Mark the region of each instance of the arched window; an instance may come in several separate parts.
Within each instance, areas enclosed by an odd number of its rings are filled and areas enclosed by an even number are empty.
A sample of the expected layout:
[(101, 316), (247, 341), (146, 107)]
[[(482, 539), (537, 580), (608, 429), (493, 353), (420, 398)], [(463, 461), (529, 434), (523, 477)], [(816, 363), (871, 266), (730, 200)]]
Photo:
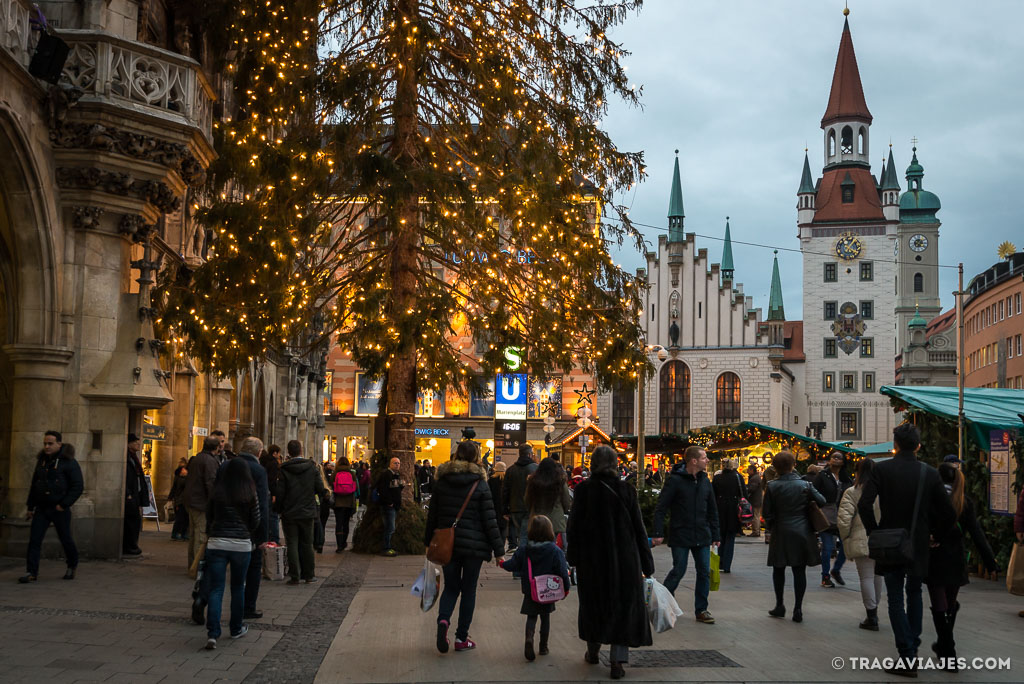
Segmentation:
[(676, 360), (665, 363), (660, 370), (660, 385), (659, 428), (661, 433), (682, 433), (688, 429), (690, 413), (690, 397), (691, 381), (689, 368), (681, 361)]
[(716, 388), (716, 423), (721, 424), (740, 422), (741, 418), (741, 385), (740, 378), (735, 373), (726, 372), (718, 377)]
[(915, 273), (913, 279), (913, 292), (918, 293), (923, 292), (923, 275), (920, 273)]
[(836, 137), (834, 129), (829, 131), (828, 136), (828, 153), (829, 157), (835, 156), (836, 152)]
[(634, 434), (634, 387), (621, 384), (613, 388), (612, 395), (612, 427), (615, 434)]
[(844, 126), (841, 135), (841, 153), (844, 155), (852, 154), (853, 150), (853, 129), (849, 126)]
[(867, 132), (866, 128), (862, 126), (859, 130), (858, 141), (858, 154), (867, 156)]

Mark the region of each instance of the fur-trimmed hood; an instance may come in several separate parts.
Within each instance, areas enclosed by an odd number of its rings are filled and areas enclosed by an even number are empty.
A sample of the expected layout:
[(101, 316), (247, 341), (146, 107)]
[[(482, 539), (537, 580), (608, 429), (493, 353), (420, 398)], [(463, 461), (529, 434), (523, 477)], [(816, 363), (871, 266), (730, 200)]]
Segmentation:
[(486, 480), (486, 471), (478, 464), (460, 460), (453, 460), (438, 466), (436, 476), (439, 479), (451, 475), (475, 474), (481, 479)]

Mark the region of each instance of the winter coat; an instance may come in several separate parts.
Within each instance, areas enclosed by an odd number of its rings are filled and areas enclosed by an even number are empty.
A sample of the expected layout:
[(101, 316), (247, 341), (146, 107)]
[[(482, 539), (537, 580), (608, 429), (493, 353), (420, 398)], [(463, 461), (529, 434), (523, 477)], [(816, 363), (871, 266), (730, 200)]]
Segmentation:
[(491, 492), (492, 501), (494, 505), (496, 515), (499, 520), (500, 527), (500, 520), (508, 513), (504, 506), (503, 497), (504, 475), (493, 475), (486, 481)]
[(966, 561), (965, 534), (969, 534), (982, 559), (987, 570), (992, 573), (998, 568), (992, 551), (977, 519), (973, 502), (965, 496), (963, 509), (956, 522), (946, 534), (937, 535), (938, 546), (930, 548), (929, 569), (927, 580), (929, 585), (950, 586), (962, 586), (968, 584), (968, 570)]
[(206, 511), (213, 491), (216, 476), (219, 466), (217, 458), (211, 452), (203, 451), (190, 458), (187, 465), (188, 474), (186, 480), (184, 496), (184, 502), (187, 507), (199, 511)]
[(561, 577), (565, 590), (569, 592), (570, 582), (567, 562), (564, 553), (554, 542), (541, 542), (529, 541), (524, 545), (519, 546), (512, 558), (502, 562), (501, 567), (507, 571), (521, 573), (521, 589), (524, 596), (520, 612), (525, 615), (549, 614), (555, 610), (555, 604), (541, 604), (532, 600), (530, 570), (535, 578), (540, 575), (556, 575)]
[(767, 565), (771, 567), (819, 566), (821, 561), (816, 538), (807, 513), (808, 506), (812, 498), (820, 507), (825, 500), (811, 485), (794, 472), (789, 472), (768, 483), (762, 509), (770, 537)]
[[(333, 508), (356, 508), (356, 493), (358, 490), (358, 478), (354, 470), (349, 466), (339, 466), (334, 473), (334, 478), (331, 483), (331, 489), (334, 497)], [(334, 491), (337, 478), (340, 473), (348, 473), (352, 478), (356, 485), (356, 491), (350, 494), (339, 494)]]
[(516, 463), (507, 468), (503, 490), (503, 507), (508, 514), (527, 513), (525, 499), (527, 477), (537, 470), (538, 465), (533, 459), (525, 456), (520, 456)]
[(127, 505), (134, 505), (139, 508), (143, 508), (149, 505), (149, 491), (142, 466), (138, 456), (130, 451), (127, 452), (125, 499)]
[(552, 503), (546, 508), (534, 504), (531, 500), (531, 490), (528, 485), (526, 495), (524, 499), (531, 518), (537, 515), (544, 515), (551, 520), (555, 535), (566, 532), (566, 516), (572, 506), (572, 496), (567, 485), (562, 484), (562, 490)]
[[(943, 536), (954, 524), (957, 517), (937, 470), (917, 460), (915, 453), (900, 451), (892, 459), (877, 464), (864, 486), (858, 506), (858, 511), (869, 537), (876, 528), (913, 530), (914, 561), (908, 566), (893, 566), (876, 563), (876, 573), (894, 569), (906, 569), (911, 576), (923, 579), (928, 577), (930, 534), (934, 531)], [(916, 525), (913, 527), (913, 511), (922, 468), (925, 469), (924, 488)], [(881, 517), (876, 520), (873, 507), (876, 497), (880, 502)]]
[(828, 467), (815, 477), (812, 484), (825, 500), (825, 505), (833, 504), (838, 507), (844, 491), (853, 486), (853, 481), (845, 471), (841, 469), (837, 479)]
[(175, 506), (180, 506), (184, 505), (184, 490), (187, 476), (180, 474), (184, 466), (180, 466), (175, 470), (172, 482), (172, 486), (167, 498), (175, 504)]
[(269, 515), (270, 495), (267, 472), (254, 455), (242, 452), (235, 456), (235, 458), (242, 458), (248, 465), (254, 481), (257, 493), (260, 516), (260, 524), (252, 540), (257, 546), (269, 541)]
[(315, 463), (308, 459), (299, 457), (290, 459), (281, 465), (279, 474), (276, 505), (282, 518), (289, 520), (310, 520), (319, 518), (319, 506), (316, 499), (319, 495), (322, 499), (328, 495), (321, 477), (321, 472)]
[(486, 473), (480, 465), (455, 459), (438, 467), (428, 511), (424, 537), (425, 544), (429, 545), (435, 529), (451, 527), (473, 483), (478, 483), (455, 530), (453, 558), (487, 560), (500, 557), (504, 554), (504, 541), (500, 533), (490, 490), (486, 482)]
[(746, 498), (746, 486), (737, 470), (725, 469), (714, 477), (712, 483), (718, 512), (720, 535), (724, 538), (738, 534), (742, 528), (738, 510), (740, 498)]
[(267, 474), (267, 478), (268, 488), (272, 493), (275, 489), (279, 475), (280, 465), (276, 457), (274, 457), (267, 453), (264, 453), (259, 460), (260, 465), (264, 468)]
[(37, 456), (37, 463), (32, 478), (26, 505), (27, 510), (31, 512), (38, 508), (49, 508), (59, 505), (66, 510), (74, 504), (84, 491), (84, 481), (80, 466), (76, 460), (74, 447), (69, 444), (62, 444), (56, 455), (50, 456), (41, 450)]
[(763, 501), (763, 492), (762, 479), (760, 474), (755, 472), (753, 475), (748, 475), (748, 479), (746, 484), (747, 498), (753, 509), (761, 508)]
[[(654, 537), (659, 538), (667, 537), (669, 547), (701, 547), (721, 540), (720, 524), (714, 490), (706, 472), (701, 471), (694, 475), (688, 474), (683, 463), (675, 465), (659, 496), (654, 519)], [(668, 534), (664, 534), (664, 519), (666, 512), (670, 513), (670, 522)]]
[(401, 479), (400, 473), (396, 473), (388, 469), (379, 478), (377, 484), (377, 489), (380, 503), (382, 507), (391, 508), (397, 511), (401, 509), (402, 503), (402, 491), (405, 485)]
[[(862, 488), (856, 487), (850, 487), (844, 492), (838, 508), (838, 527), (845, 554), (847, 559), (866, 558), (869, 554), (867, 535), (859, 516), (857, 508), (862, 492)], [(875, 506), (875, 515), (880, 516), (880, 508), (876, 499)]]
[(578, 630), (580, 639), (591, 642), (639, 647), (652, 645), (651, 629), (645, 603), (643, 578), (653, 575), (655, 568), (635, 489), (623, 483), (615, 473), (599, 472), (577, 486), (567, 528), (567, 562), (576, 568), (579, 596)]
[(207, 533), (208, 537), (236, 539), (252, 539), (263, 525), (260, 515), (259, 498), (255, 497), (244, 507), (230, 505), (217, 496), (211, 498), (207, 510)]

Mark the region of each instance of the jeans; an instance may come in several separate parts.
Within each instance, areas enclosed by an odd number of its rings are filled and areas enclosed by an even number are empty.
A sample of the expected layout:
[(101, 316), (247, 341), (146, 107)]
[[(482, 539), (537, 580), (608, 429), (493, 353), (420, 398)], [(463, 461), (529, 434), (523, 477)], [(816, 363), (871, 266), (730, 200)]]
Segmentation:
[(731, 572), (731, 566), (733, 559), (735, 547), (735, 535), (727, 534), (722, 537), (718, 551), (720, 558), (720, 570)]
[(521, 543), (521, 539), (526, 536), (526, 525), (529, 515), (525, 512), (515, 512), (510, 514), (509, 536), (511, 541), (517, 546)]
[(335, 529), (337, 549), (346, 549), (350, 530), (350, 521), (355, 508), (341, 507), (336, 507), (334, 510), (336, 521), (336, 531)]
[(666, 577), (663, 585), (674, 595), (677, 587), (686, 572), (689, 553), (693, 555), (697, 573), (697, 580), (695, 586), (695, 596), (694, 605), (695, 613), (700, 613), (706, 611), (708, 607), (708, 597), (710, 590), (710, 545), (695, 547), (671, 547), (673, 566)]
[(280, 545), (280, 517), (278, 513), (274, 511), (272, 507), (270, 508), (268, 524), (269, 532), (268, 541), (276, 543)]
[(245, 584), (244, 601), (244, 609), (246, 613), (256, 612), (257, 608), (257, 601), (260, 589), (262, 577), (263, 555), (262, 549), (256, 546), (251, 553), (251, 558), (248, 567)]
[(288, 561), (288, 574), (292, 580), (315, 578), (315, 555), (313, 549), (313, 527), (316, 519), (290, 519), (284, 518), (282, 523), (286, 541)]
[[(908, 658), (916, 657), (921, 641), (923, 607), (921, 578), (908, 576), (905, 569), (884, 572), (888, 603), (888, 615), (895, 639), (896, 646), (901, 657)], [(906, 594), (906, 606), (904, 606), (904, 590)]]
[(384, 549), (386, 551), (392, 549), (392, 537), (396, 528), (396, 523), (397, 509), (384, 507), (383, 511), (385, 526)]
[(205, 570), (210, 576), (210, 592), (207, 610), (207, 629), (209, 638), (218, 639), (221, 634), (222, 601), (225, 590), (227, 567), (231, 566), (231, 596), (229, 629), (231, 634), (237, 634), (241, 629), (243, 624), (245, 581), (251, 553), (249, 552), (208, 549), (206, 553), (206, 565)]
[(26, 564), (28, 575), (38, 575), (42, 543), (49, 526), (53, 524), (64, 551), (67, 567), (76, 568), (79, 560), (78, 551), (71, 534), (71, 513), (69, 509), (62, 511), (57, 511), (55, 507), (37, 507), (32, 518), (30, 530), (30, 539), (27, 552)]
[(821, 545), (821, 571), (823, 580), (830, 576), (831, 554), (838, 544), (838, 553), (834, 564), (831, 568), (834, 572), (839, 572), (844, 564), (846, 559), (844, 550), (842, 544), (835, 534), (827, 533), (820, 533)]
[(465, 641), (468, 637), (468, 632), (474, 614), (477, 586), (483, 560), (456, 558), (443, 567), (444, 587), (439, 602), (439, 611), (438, 622), (450, 621), (457, 600), (461, 594), (458, 623), (455, 635), (457, 641)]
[(875, 574), (875, 561), (869, 557), (855, 558), (855, 563), (858, 573), (863, 604), (867, 610), (873, 610), (877, 608), (878, 601), (882, 593), (884, 582), (883, 576)]

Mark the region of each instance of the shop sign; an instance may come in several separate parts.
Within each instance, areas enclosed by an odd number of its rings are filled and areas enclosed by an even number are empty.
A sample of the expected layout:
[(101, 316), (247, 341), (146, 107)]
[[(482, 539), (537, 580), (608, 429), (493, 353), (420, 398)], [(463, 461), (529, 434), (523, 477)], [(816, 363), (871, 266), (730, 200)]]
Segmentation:
[(208, 428), (196, 426), (195, 425), (192, 429), (193, 436), (204, 437), (208, 436)]
[(435, 437), (439, 436), (443, 437), (447, 437), (451, 434), (448, 428), (415, 428), (415, 436), (420, 436)]
[(989, 467), (990, 474), (989, 491), (989, 503), (990, 511), (997, 514), (1012, 515), (1016, 512), (1016, 497), (1011, 488), (1014, 481), (1015, 467), (1011, 466), (1011, 455), (1014, 451), (1014, 434), (1007, 430), (990, 430)]
[(495, 409), (495, 421), (514, 420), (525, 420), (527, 416), (527, 405), (528, 383), (526, 374), (510, 374), (506, 375), (498, 375), (496, 382)]
[(142, 438), (154, 441), (162, 441), (166, 439), (166, 430), (165, 426), (160, 426), (147, 423), (142, 424)]
[(383, 378), (377, 379), (369, 378), (364, 372), (356, 372), (356, 403), (355, 416), (376, 416), (378, 413), (379, 402), (383, 395), (384, 387)]

